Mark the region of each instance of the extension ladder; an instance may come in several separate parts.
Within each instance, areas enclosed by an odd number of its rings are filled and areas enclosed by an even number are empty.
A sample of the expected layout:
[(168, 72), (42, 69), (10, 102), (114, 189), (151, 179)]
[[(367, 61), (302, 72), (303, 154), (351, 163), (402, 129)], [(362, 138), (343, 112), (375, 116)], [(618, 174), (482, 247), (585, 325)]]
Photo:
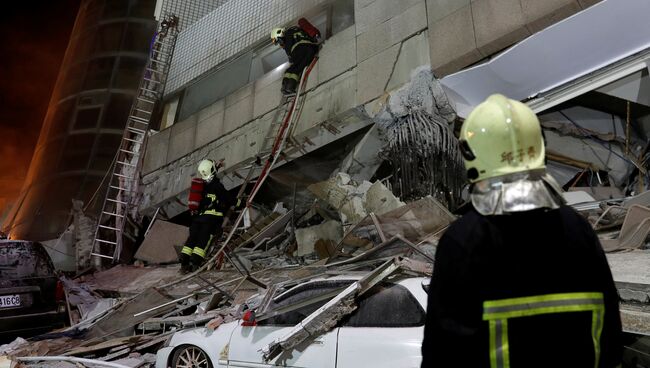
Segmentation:
[(91, 255), (111, 260), (115, 262), (119, 259), (122, 248), (123, 233), (130, 211), (137, 197), (139, 174), (148, 128), (152, 118), (156, 104), (162, 97), (178, 33), (177, 29), (178, 19), (175, 15), (165, 17), (161, 23), (154, 37), (144, 72), (125, 127), (120, 145), (111, 167), (111, 173), (106, 193), (95, 231)]
[[(228, 255), (228, 245), (244, 218), (247, 210), (252, 204), (253, 200), (267, 177), (280, 156), (294, 124), (298, 121), (305, 99), (304, 93), (309, 75), (318, 60), (317, 56), (303, 72), (295, 95), (288, 96), (283, 95), (280, 104), (273, 117), (267, 133), (256, 158), (256, 163), (252, 164), (237, 196), (238, 200), (246, 198), (244, 210), (239, 211), (238, 215), (227, 235), (214, 255), (197, 270), (177, 280), (157, 288), (163, 289), (191, 279), (196, 279), (201, 272), (212, 267), (216, 262), (220, 265), (224, 257), (228, 259), (235, 269), (247, 280), (262, 287), (267, 286), (251, 276), (249, 270), (237, 266), (237, 259), (233, 260)], [(254, 183), (253, 187), (248, 194), (244, 194), (249, 183)]]

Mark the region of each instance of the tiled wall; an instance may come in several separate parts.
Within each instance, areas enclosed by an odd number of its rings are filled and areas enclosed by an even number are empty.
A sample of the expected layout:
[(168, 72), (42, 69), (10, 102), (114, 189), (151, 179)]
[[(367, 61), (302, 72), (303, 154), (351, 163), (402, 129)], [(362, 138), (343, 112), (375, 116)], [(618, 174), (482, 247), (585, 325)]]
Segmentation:
[(320, 4), (324, 3), (328, 0), (231, 0), (221, 6), (187, 28), (179, 34), (175, 54), (184, 57), (175, 57), (172, 63), (166, 89), (167, 94), (174, 92), (185, 84), (257, 42), (268, 37), (272, 28), (278, 26), (282, 26)]

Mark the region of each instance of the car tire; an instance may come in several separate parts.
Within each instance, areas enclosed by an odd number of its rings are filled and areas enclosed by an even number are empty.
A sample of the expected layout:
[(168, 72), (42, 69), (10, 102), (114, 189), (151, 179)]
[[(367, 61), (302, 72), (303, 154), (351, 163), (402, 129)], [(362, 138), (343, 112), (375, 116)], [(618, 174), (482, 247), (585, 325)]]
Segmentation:
[(214, 368), (207, 354), (201, 349), (193, 345), (182, 345), (175, 350), (171, 360), (171, 368)]

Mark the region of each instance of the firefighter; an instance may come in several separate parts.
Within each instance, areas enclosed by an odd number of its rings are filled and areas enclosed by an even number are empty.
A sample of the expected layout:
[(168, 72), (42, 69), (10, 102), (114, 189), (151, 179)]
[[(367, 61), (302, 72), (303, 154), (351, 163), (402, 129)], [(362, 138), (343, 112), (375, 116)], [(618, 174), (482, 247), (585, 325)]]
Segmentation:
[(273, 44), (278, 45), (284, 49), (291, 64), (284, 74), (281, 90), (283, 94), (288, 95), (295, 93), (303, 71), (312, 61), (319, 51), (319, 46), (317, 40), (317, 36), (312, 36), (299, 26), (294, 26), (285, 30), (284, 28), (274, 28), (271, 33), (271, 37)]
[(216, 176), (217, 171), (220, 166), (214, 160), (206, 159), (201, 161), (198, 167), (198, 173), (205, 183), (203, 188), (202, 197), (198, 208), (192, 215), (192, 220), (189, 231), (189, 236), (185, 245), (182, 249), (180, 257), (181, 265), (181, 272), (185, 273), (193, 271), (200, 267), (204, 262), (210, 246), (214, 238), (218, 239), (222, 233), (222, 226), (225, 213), (235, 202), (233, 197), (226, 190), (220, 181)]
[(461, 128), (460, 145), (470, 183), (471, 209), (452, 224), (439, 241), (428, 296), (428, 307), (422, 351), (422, 367), (616, 367), (622, 362), (622, 336), (617, 293), (606, 258), (596, 235), (585, 219), (563, 203), (559, 186), (545, 170), (545, 146), (538, 118), (526, 105), (497, 94), (490, 97), (474, 109)]

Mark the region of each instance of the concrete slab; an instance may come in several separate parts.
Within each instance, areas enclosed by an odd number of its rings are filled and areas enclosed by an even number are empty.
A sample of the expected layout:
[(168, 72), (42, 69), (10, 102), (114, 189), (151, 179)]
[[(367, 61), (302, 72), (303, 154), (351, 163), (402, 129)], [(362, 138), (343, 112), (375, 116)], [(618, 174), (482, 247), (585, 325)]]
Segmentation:
[(143, 169), (143, 173), (149, 173), (157, 169), (166, 164), (167, 153), (171, 129), (166, 129), (154, 134), (148, 138), (144, 160)]
[(231, 106), (245, 98), (249, 97), (253, 94), (255, 83), (249, 83), (236, 91), (230, 94), (225, 97), (225, 104), (226, 108)]
[(331, 90), (324, 88), (308, 95), (305, 101), (302, 113), (299, 120), (296, 124), (294, 132), (297, 134), (301, 133), (310, 128), (316, 123), (324, 121), (327, 118), (330, 107), (332, 92)]
[(207, 119), (220, 112), (222, 113), (224, 109), (225, 105), (225, 99), (221, 99), (200, 110), (197, 114), (198, 114), (197, 119), (199, 122)]
[(473, 0), (471, 5), (476, 35), (476, 42), (479, 50), (483, 56), (488, 56), (517, 42), (530, 35), (530, 33), (526, 27), (526, 20), (519, 0)]
[(427, 16), (429, 27), (453, 13), (465, 7), (470, 5), (470, 0), (426, 0)]
[[(355, 27), (351, 26), (332, 37), (323, 47), (319, 54), (320, 58), (317, 64), (318, 68), (318, 79), (324, 82), (329, 80), (349, 69), (355, 66), (357, 61), (356, 46)], [(311, 80), (313, 76), (310, 76), (310, 82)]]
[(357, 104), (363, 104), (383, 94), (390, 78), (401, 46), (400, 44), (396, 44), (376, 55), (358, 64), (357, 79), (357, 96), (356, 100)]
[(467, 5), (432, 24), (430, 22), (428, 31), (431, 66), (437, 77), (447, 75), (459, 70), (465, 66), (480, 60), (482, 56), (477, 48), (473, 22), (471, 6)]
[(529, 0), (521, 0), (522, 9), (528, 28), (531, 33), (535, 33), (571, 15), (577, 12), (581, 11), (581, 7), (577, 0), (547, 0), (543, 1)]
[(274, 109), (279, 105), (281, 98), (281, 83), (282, 77), (269, 81), (265, 79), (265, 83), (261, 83), (256, 87), (253, 108), (253, 117), (258, 117)]
[(375, 25), (382, 23), (402, 13), (407, 9), (424, 0), (402, 0), (398, 1), (390, 0), (377, 0), (365, 6), (356, 9), (355, 14), (356, 31), (358, 35), (368, 31)]
[(315, 252), (315, 245), (320, 240), (331, 240), (337, 243), (342, 239), (343, 231), (341, 224), (337, 221), (331, 220), (319, 225), (303, 228), (296, 229), (295, 233), (297, 246), (296, 256), (303, 256)]
[(430, 66), (430, 58), (428, 32), (425, 31), (404, 41), (392, 74), (391, 78), (388, 83), (386, 90), (390, 91), (401, 86), (410, 81), (413, 71), (422, 66)]
[(146, 237), (135, 254), (135, 258), (153, 264), (159, 264), (174, 263), (178, 261), (178, 254), (175, 247), (184, 245), (189, 235), (189, 228), (185, 226), (174, 224), (166, 221), (156, 220), (150, 229)]
[(249, 95), (241, 99), (229, 106), (226, 101), (226, 107), (224, 119), (224, 130), (226, 133), (234, 131), (236, 129), (253, 118), (253, 95)]
[(602, 1), (603, 0), (578, 0), (582, 8), (585, 9)]
[(364, 61), (368, 58), (405, 39), (411, 35), (420, 31), (427, 27), (426, 8), (424, 2), (418, 2), (408, 9), (384, 22), (371, 27), (368, 31), (358, 36), (357, 41), (357, 56), (358, 62)]
[(637, 250), (637, 251), (613, 253), (608, 253), (607, 256), (608, 261), (615, 282), (621, 282), (625, 283), (650, 285), (650, 250)]
[(171, 134), (169, 144), (169, 149), (167, 155), (167, 164), (184, 156), (193, 150), (196, 136), (196, 116), (193, 116), (182, 122), (174, 124), (171, 128)]
[(224, 134), (224, 110), (220, 110), (214, 114), (198, 122), (196, 129), (195, 148), (199, 148), (218, 138), (219, 137)]

